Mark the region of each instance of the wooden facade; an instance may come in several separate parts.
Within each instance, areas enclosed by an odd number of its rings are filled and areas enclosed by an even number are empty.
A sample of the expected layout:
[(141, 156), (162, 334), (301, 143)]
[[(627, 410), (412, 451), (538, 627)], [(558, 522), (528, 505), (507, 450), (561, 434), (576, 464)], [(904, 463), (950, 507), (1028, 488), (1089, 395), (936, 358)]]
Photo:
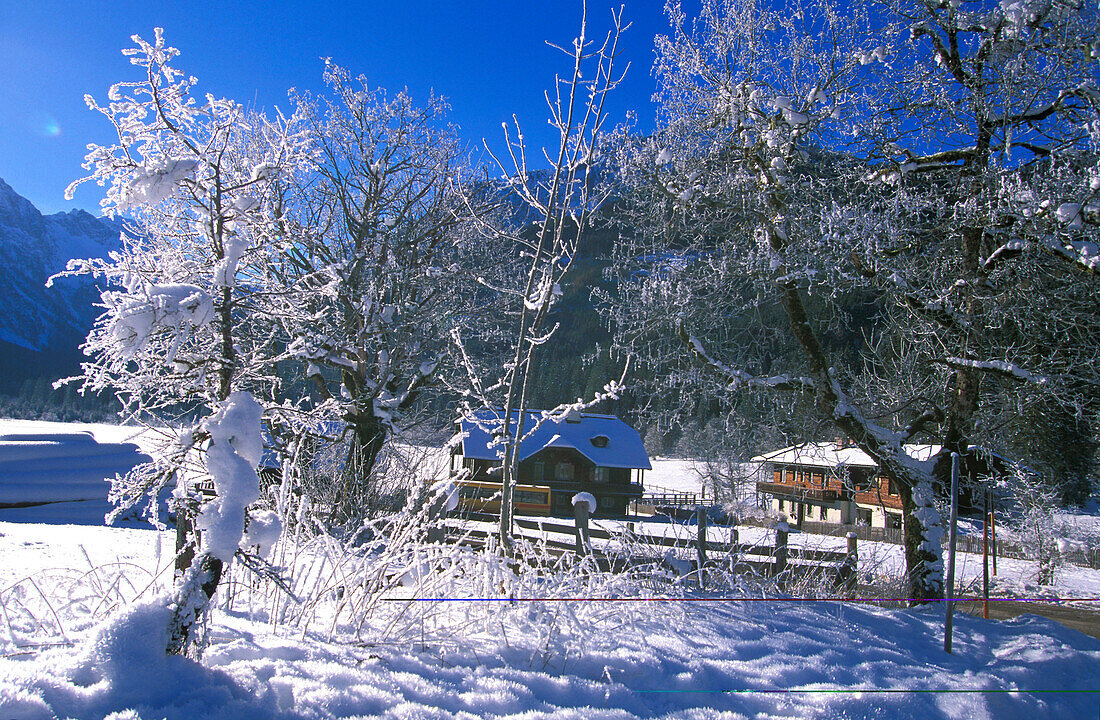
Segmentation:
[[(581, 492), (591, 493), (597, 500), (596, 514), (606, 516), (625, 515), (630, 501), (642, 497), (644, 470), (651, 467), (636, 431), (612, 416), (584, 414), (574, 421), (564, 421), (541, 439), (537, 437), (524, 443), (525, 454), (521, 452), (515, 496), (517, 514), (573, 515), (572, 497)], [(466, 508), (498, 513), (501, 482), (501, 462), (482, 451), (483, 438), (479, 437), (454, 449), (451, 468), (453, 474), (466, 470), (468, 475), (460, 494), (460, 504)], [(467, 426), (459, 429), (468, 434), (474, 431)]]
[[(518, 514), (545, 514), (572, 515), (572, 497), (579, 492), (590, 492), (597, 500), (597, 512), (602, 515), (625, 515), (629, 501), (642, 496), (641, 471), (638, 469), (638, 482), (634, 482), (632, 469), (598, 467), (574, 450), (554, 448), (548, 448), (519, 463), (519, 475), (516, 490), (516, 505)], [(487, 485), (494, 484), (498, 492), (500, 487), (500, 464), (491, 461), (476, 459), (463, 459), (460, 466), (471, 471), (470, 482)], [(550, 494), (546, 507), (537, 507), (533, 502), (524, 507), (519, 495), (537, 489), (545, 488)], [(499, 512), (499, 500), (484, 506), (486, 512)], [(471, 508), (473, 503), (463, 503)]]
[(879, 473), (871, 462), (859, 463), (854, 448), (817, 444), (807, 446), (804, 453), (793, 447), (753, 459), (770, 465), (769, 479), (757, 482), (757, 490), (770, 496), (773, 511), (785, 513), (798, 526), (805, 520), (841, 524), (850, 524), (889, 528), (902, 528), (902, 504), (896, 483), (887, 476)]

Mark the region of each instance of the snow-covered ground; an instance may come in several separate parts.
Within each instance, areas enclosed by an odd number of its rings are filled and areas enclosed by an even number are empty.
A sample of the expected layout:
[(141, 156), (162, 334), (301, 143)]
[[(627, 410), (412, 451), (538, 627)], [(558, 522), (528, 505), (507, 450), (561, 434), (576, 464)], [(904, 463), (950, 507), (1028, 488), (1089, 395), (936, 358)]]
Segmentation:
[[(302, 602), (300, 606), (236, 569), (223, 586), (202, 663), (163, 655), (165, 620), (161, 595), (170, 587), (173, 534), (146, 529), (68, 525), (63, 506), (23, 509), (54, 524), (0, 522), (0, 720), (60, 718), (483, 718), (1026, 718), (1093, 717), (1100, 697), (1100, 641), (1031, 615), (1000, 623), (955, 614), (954, 654), (943, 653), (943, 609), (893, 610), (833, 601), (809, 602), (779, 595), (765, 584), (713, 585), (699, 596), (692, 582), (658, 570), (630, 576), (571, 571), (511, 572), (494, 555), (416, 547), (397, 558), (380, 561), (361, 549), (345, 549), (329, 538), (289, 537), (276, 555)], [(658, 460), (646, 486), (688, 493), (700, 482), (691, 462)], [(860, 542), (860, 574), (889, 575), (901, 567), (900, 547)], [(1063, 566), (1054, 590), (1061, 597), (1100, 597), (1098, 572)], [(1028, 562), (1001, 559), (1001, 585), (1007, 594), (1031, 594)], [(142, 441), (133, 429), (87, 426), (101, 442)], [(841, 549), (845, 540), (792, 533), (792, 544)], [(694, 535), (695, 527), (655, 522), (638, 527), (653, 534)], [(963, 554), (958, 575), (965, 581), (981, 576), (981, 557)], [(740, 542), (771, 544), (773, 530), (742, 527)], [(403, 585), (372, 594), (366, 590), (371, 578), (399, 577)], [(708, 539), (726, 541), (728, 528), (710, 527)], [(22, 424), (24, 433), (50, 431), (43, 423)], [(595, 524), (617, 529), (619, 524), (595, 519)], [(65, 433), (75, 426), (52, 424)]]
[[(400, 601), (360, 628), (322, 623), (304, 629), (274, 626), (263, 612), (243, 602), (213, 615), (210, 644), (201, 664), (159, 654), (163, 616), (151, 605), (126, 611), (122, 598), (151, 598), (165, 581), (164, 539), (154, 531), (0, 523), (0, 553), (5, 558), (0, 594), (7, 624), (0, 631), (0, 717), (24, 720), (55, 717), (132, 719), (137, 718), (616, 718), (1048, 718), (1093, 716), (1100, 668), (1100, 642), (1035, 616), (999, 623), (957, 615), (953, 655), (942, 652), (942, 610), (884, 610), (842, 603), (805, 603), (759, 594), (693, 603), (686, 591), (638, 592), (647, 590), (598, 579), (570, 586), (614, 599), (523, 602), (499, 596), (437, 602)], [(398, 610), (412, 619), (399, 634), (384, 633)], [(106, 621), (111, 608), (96, 606), (98, 595), (122, 617), (96, 631), (92, 621)], [(32, 622), (26, 608), (39, 611)]]
[(702, 466), (693, 460), (687, 459), (661, 458), (651, 458), (653, 468), (645, 472), (644, 483), (647, 492), (658, 493), (700, 493), (702, 486)]

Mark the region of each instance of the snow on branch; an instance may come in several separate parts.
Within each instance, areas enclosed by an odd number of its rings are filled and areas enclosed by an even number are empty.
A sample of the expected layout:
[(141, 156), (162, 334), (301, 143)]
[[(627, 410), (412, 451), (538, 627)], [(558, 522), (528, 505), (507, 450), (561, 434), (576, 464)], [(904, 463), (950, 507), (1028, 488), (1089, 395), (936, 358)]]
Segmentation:
[(934, 361), (956, 368), (969, 368), (991, 372), (1039, 385), (1044, 385), (1050, 382), (1050, 377), (1032, 372), (1018, 365), (1004, 361), (992, 360), (983, 361), (953, 357), (949, 357)]
[(1070, 262), (1079, 269), (1091, 273), (1097, 273), (1100, 269), (1100, 247), (1094, 242), (1083, 240), (1074, 240), (1064, 243), (1054, 238), (1047, 238), (1043, 244), (1061, 258)]
[(989, 270), (996, 266), (1000, 261), (1011, 259), (1019, 255), (1026, 248), (1026, 242), (1020, 239), (1013, 239), (1006, 242), (999, 247), (984, 260), (981, 264), (984, 269)]
[(681, 339), (697, 359), (708, 368), (728, 382), (731, 389), (743, 385), (748, 387), (790, 390), (813, 390), (816, 386), (814, 379), (807, 377), (794, 377), (786, 374), (766, 377), (755, 376), (743, 371), (732, 368), (708, 353), (700, 339), (688, 333), (681, 322), (677, 322), (678, 332)]

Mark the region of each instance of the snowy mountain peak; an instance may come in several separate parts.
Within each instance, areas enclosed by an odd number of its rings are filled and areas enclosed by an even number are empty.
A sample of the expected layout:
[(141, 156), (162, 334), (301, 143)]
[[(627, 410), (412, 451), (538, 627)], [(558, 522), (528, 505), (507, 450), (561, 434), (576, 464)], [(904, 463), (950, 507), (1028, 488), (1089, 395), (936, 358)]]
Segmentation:
[(5, 310), (0, 316), (0, 367), (4, 384), (10, 386), (25, 377), (32, 377), (47, 372), (61, 374), (74, 370), (80, 343), (90, 328), (98, 311), (94, 306), (99, 294), (89, 280), (68, 277), (48, 290), (44, 285), (48, 277), (64, 268), (69, 258), (104, 257), (108, 251), (120, 248), (121, 223), (96, 217), (80, 209), (46, 216), (0, 179), (0, 286), (5, 290)]
[(18, 194), (4, 180), (0, 178), (0, 226), (15, 226), (27, 228), (41, 226), (43, 218), (42, 214), (36, 209), (32, 203)]

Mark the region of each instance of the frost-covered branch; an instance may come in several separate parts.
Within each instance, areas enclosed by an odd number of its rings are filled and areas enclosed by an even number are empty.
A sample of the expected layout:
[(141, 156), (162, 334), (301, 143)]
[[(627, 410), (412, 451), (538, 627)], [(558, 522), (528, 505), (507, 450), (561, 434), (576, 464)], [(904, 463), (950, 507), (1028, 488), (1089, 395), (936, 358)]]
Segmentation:
[(985, 372), (990, 372), (1022, 381), (1039, 385), (1045, 385), (1051, 382), (1051, 378), (1045, 375), (1032, 372), (1023, 367), (1010, 362), (995, 360), (978, 360), (954, 357), (945, 357), (933, 361), (957, 368), (970, 368)]
[(681, 341), (686, 345), (697, 360), (715, 374), (723, 379), (732, 390), (742, 386), (753, 388), (803, 391), (815, 389), (814, 379), (807, 377), (793, 377), (788, 375), (768, 376), (762, 377), (732, 368), (708, 353), (702, 341), (688, 332), (682, 323), (678, 323), (678, 333)]

